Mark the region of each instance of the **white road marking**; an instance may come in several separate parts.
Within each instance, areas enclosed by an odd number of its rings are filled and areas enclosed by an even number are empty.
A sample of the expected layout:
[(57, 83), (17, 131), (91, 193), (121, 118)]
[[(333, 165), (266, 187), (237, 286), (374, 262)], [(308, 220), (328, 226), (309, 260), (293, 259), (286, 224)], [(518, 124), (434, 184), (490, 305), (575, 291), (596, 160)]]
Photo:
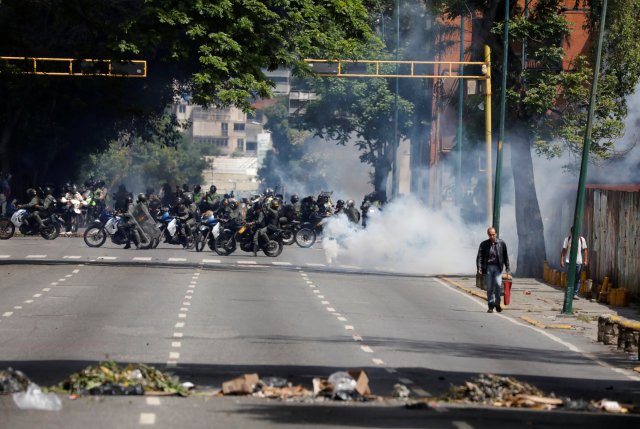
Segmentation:
[(183, 298), (186, 299), (191, 300), (192, 298), (192, 296), (191, 295), (187, 295)]
[(3, 312), (3, 317), (9, 317), (14, 313), (12, 312), (5, 312), (4, 314)]
[(175, 348), (180, 348), (181, 346), (181, 342), (177, 341), (174, 342), (173, 341), (171, 346)]
[(23, 302), (29, 304), (35, 302), (32, 300), (27, 300)]
[(323, 295), (317, 295), (318, 298), (323, 299), (326, 297)]
[(353, 336), (352, 334), (352, 338), (356, 341), (361, 342), (363, 341), (363, 339), (360, 335), (356, 334), (355, 334)]
[(185, 311), (185, 312), (189, 311), (189, 309), (185, 307), (181, 307), (180, 310), (181, 311)]
[(349, 265), (341, 265), (338, 267), (345, 269), (361, 269), (361, 267)]
[(6, 259), (11, 257), (11, 255), (0, 255), (0, 259)]
[(302, 271), (300, 271), (301, 276), (306, 277), (308, 277), (308, 274)]
[(288, 266), (293, 265), (289, 262), (272, 262), (273, 265), (280, 266)]
[(187, 301), (185, 302), (183, 302), (182, 305), (189, 306), (191, 305), (191, 303)]
[(71, 272), (74, 274), (76, 274), (80, 272), (80, 270), (78, 269), (76, 269)]
[(48, 292), (52, 289), (50, 288), (43, 288), (42, 291), (44, 292)]
[(369, 353), (373, 353), (374, 351), (368, 346), (364, 345), (360, 347), (364, 352)]
[(180, 353), (176, 352), (170, 352), (169, 354), (169, 358), (172, 359), (176, 360), (180, 358)]
[(322, 301), (321, 304), (324, 305), (330, 305), (330, 302), (328, 301)]
[(337, 316), (337, 320), (344, 322), (348, 321), (348, 319), (342, 316), (338, 317)]
[(183, 322), (177, 322), (175, 325), (176, 328), (183, 328), (185, 325), (185, 323)]
[(64, 258), (62, 259), (79, 259), (82, 257), (78, 255), (66, 255), (62, 257)]
[(385, 371), (386, 371), (391, 374), (396, 374), (397, 372), (397, 370), (393, 368), (385, 367)]
[(196, 288), (196, 285), (195, 284), (191, 284), (187, 287), (190, 289), (192, 289)]
[(155, 425), (156, 421), (156, 417), (155, 413), (141, 413), (139, 419), (139, 424), (142, 425)]
[(381, 366), (385, 364), (383, 360), (377, 358), (373, 358), (375, 359), (372, 359), (372, 362), (376, 365), (377, 365)]
[(57, 282), (53, 282), (49, 284), (52, 286), (56, 286), (59, 284)]
[(166, 364), (167, 367), (176, 367), (177, 365), (177, 361), (173, 360), (168, 360)]
[(348, 330), (354, 330), (354, 327), (351, 325), (345, 325), (345, 329)]
[(452, 421), (452, 425), (457, 429), (474, 429), (473, 426), (472, 426), (466, 422), (462, 421)]
[(30, 258), (34, 259), (39, 258), (46, 258), (47, 256), (48, 255), (43, 255), (38, 254), (34, 255), (27, 255), (26, 258)]
[(174, 332), (173, 335), (174, 338), (183, 338), (183, 333), (179, 332)]
[(42, 294), (35, 294), (31, 297), (36, 298), (38, 298), (42, 296)]
[(184, 313), (180, 313), (179, 315), (178, 313), (178, 318), (186, 318), (187, 316), (188, 315)]
[(332, 312), (332, 313), (337, 311), (335, 309), (331, 307), (327, 307), (327, 309), (326, 307), (327, 311)]
[(400, 377), (399, 379), (398, 377), (398, 381), (403, 384), (408, 385), (414, 384), (414, 383), (411, 379), (405, 378)]
[(147, 397), (146, 400), (146, 404), (150, 406), (160, 406), (161, 404), (160, 398), (156, 397)]
[[(496, 314), (495, 317), (500, 317), (516, 325), (534, 330), (540, 334), (547, 337), (553, 341), (558, 343), (566, 347), (571, 351), (581, 354), (601, 366), (607, 368), (632, 380), (636, 381), (640, 381), (640, 377), (629, 374), (624, 370), (620, 368), (616, 368), (609, 364), (601, 360), (592, 354), (584, 351), (578, 347), (546, 331), (526, 323), (522, 323), (516, 320), (502, 314)], [(472, 296), (452, 286), (440, 279), (436, 278), (432, 278), (432, 279), (451, 290), (465, 297), (484, 309), (487, 305), (483, 302), (481, 302)]]
[(312, 284), (307, 285), (310, 287), (308, 288), (316, 288), (316, 285)]
[(203, 258), (202, 263), (221, 263), (221, 261), (220, 260), (212, 259), (204, 259)]
[(235, 262), (240, 265), (255, 265), (258, 263), (255, 261), (251, 261), (239, 260)]
[(195, 280), (193, 280), (189, 283), (192, 285), (198, 284), (197, 283), (197, 281)]
[(321, 292), (318, 290), (313, 290), (313, 293), (319, 294)]
[(307, 263), (304, 265), (312, 267), (323, 267), (327, 266), (325, 264), (317, 263)]
[(197, 276), (196, 277), (201, 275), (199, 274), (201, 273), (197, 272), (193, 274), (195, 275), (193, 276)]
[(133, 257), (132, 260), (137, 261), (151, 261), (152, 259), (152, 257)]
[(190, 289), (185, 292), (188, 294), (192, 294), (195, 292), (191, 289)]
[(71, 278), (72, 276), (72, 274), (69, 274), (64, 277), (68, 278)]
[(168, 258), (168, 261), (171, 262), (184, 262), (188, 259), (184, 258)]
[(118, 257), (110, 256), (101, 256), (96, 259), (101, 260), (116, 260), (117, 258)]
[(19, 310), (23, 308), (22, 306), (14, 306), (15, 311), (16, 310)]

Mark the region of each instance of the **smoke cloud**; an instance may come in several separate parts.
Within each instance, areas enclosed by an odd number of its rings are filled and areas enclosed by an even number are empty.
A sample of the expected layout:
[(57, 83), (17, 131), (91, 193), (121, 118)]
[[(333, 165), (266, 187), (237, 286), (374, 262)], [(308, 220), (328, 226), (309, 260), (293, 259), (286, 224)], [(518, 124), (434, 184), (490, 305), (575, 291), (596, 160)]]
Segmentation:
[(322, 241), (327, 263), (333, 266), (352, 265), (367, 269), (428, 275), (443, 274), (466, 274), (475, 272), (475, 260), (479, 243), (486, 238), (485, 229), (481, 226), (466, 226), (456, 210), (438, 211), (429, 209), (414, 197), (404, 197), (384, 206), (384, 210), (374, 213), (369, 219), (366, 229), (354, 226), (343, 215), (332, 219), (324, 226), (324, 237)]

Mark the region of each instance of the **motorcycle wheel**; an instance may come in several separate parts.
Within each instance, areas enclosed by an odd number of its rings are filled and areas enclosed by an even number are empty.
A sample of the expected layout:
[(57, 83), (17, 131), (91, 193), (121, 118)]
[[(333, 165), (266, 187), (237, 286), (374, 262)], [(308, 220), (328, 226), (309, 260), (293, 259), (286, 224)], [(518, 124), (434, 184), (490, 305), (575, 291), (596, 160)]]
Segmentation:
[(0, 218), (0, 240), (5, 240), (10, 238), (14, 235), (15, 231), (15, 227), (9, 218)]
[(222, 256), (226, 256), (232, 254), (236, 249), (236, 241), (232, 234), (230, 237), (225, 234), (222, 234), (215, 239), (214, 247), (214, 251), (218, 254)]
[(58, 236), (60, 232), (60, 226), (57, 224), (49, 224), (40, 228), (40, 234), (44, 239), (49, 240), (53, 240), (58, 237)]
[(87, 245), (87, 246), (95, 248), (100, 247), (105, 243), (108, 234), (106, 232), (104, 228), (97, 226), (91, 226), (84, 231), (83, 237), (84, 241)]
[(281, 241), (269, 240), (269, 242), (262, 247), (262, 249), (265, 254), (266, 255), (270, 257), (275, 257), (279, 256), (282, 252), (283, 248), (283, 244)]
[(73, 233), (77, 233), (78, 231), (78, 216), (72, 216), (71, 220), (70, 231)]
[(209, 234), (208, 233), (204, 234), (200, 232), (197, 236), (195, 243), (195, 248), (197, 252), (202, 252), (207, 243)]
[(308, 248), (312, 246), (315, 242), (317, 237), (316, 233), (312, 228), (303, 227), (296, 231), (295, 240), (298, 245), (303, 248)]
[(295, 241), (295, 236), (291, 230), (282, 230), (281, 234), (282, 236), (282, 243), (285, 245), (292, 245)]

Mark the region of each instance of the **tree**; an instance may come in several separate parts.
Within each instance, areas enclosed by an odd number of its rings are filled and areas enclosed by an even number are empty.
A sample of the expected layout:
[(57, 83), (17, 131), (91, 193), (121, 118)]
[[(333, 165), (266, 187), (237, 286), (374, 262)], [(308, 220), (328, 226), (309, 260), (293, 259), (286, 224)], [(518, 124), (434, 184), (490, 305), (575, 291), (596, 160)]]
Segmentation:
[[(318, 136), (332, 140), (340, 144), (345, 145), (353, 141), (361, 153), (360, 157), (361, 161), (371, 165), (374, 170), (373, 188), (382, 196), (387, 196), (387, 181), (392, 165), (392, 151), (396, 137), (393, 123), (395, 102), (394, 94), (388, 88), (389, 83), (387, 79), (366, 78), (362, 79), (348, 79), (326, 78), (316, 81), (315, 92), (320, 96), (317, 101), (310, 102), (305, 115), (304, 123), (306, 128), (315, 132)], [(399, 137), (406, 137), (412, 125), (411, 118), (413, 106), (408, 100), (398, 98)]]
[[(570, 34), (570, 26), (562, 14), (563, 0), (541, 0), (532, 4), (528, 17), (524, 17), (518, 9), (512, 9), (510, 28), (510, 41), (526, 40), (526, 58), (535, 64), (524, 69), (512, 42), (509, 54), (507, 93), (509, 107), (506, 122), (506, 143), (510, 145), (516, 198), (516, 218), (519, 242), (518, 274), (522, 276), (540, 276), (545, 255), (542, 221), (535, 188), (531, 149), (550, 157), (557, 156), (564, 152), (581, 152), (586, 119), (591, 74), (588, 58), (576, 58), (569, 70), (562, 70), (563, 51), (560, 42)], [(627, 42), (626, 47), (635, 54), (623, 61), (608, 61), (609, 72), (602, 75), (593, 134), (592, 152), (599, 157), (607, 157), (611, 152), (613, 141), (622, 133), (622, 122), (627, 110), (619, 103), (629, 92), (622, 91), (614, 85), (624, 77), (629, 79), (625, 87), (635, 86), (638, 77), (623, 70), (627, 60), (635, 64), (631, 69), (635, 71), (640, 63), (633, 59), (638, 50), (630, 37), (637, 31), (628, 24), (621, 26), (617, 34)], [(500, 2), (468, 1), (467, 5), (481, 16), (481, 31), (475, 33), (472, 45), (476, 58), (480, 58), (479, 48), (484, 44), (490, 45), (494, 54), (492, 76), (501, 76), (501, 61), (496, 61), (502, 54), (503, 17), (499, 16), (504, 4)], [(451, 17), (459, 16), (460, 1), (443, 0), (438, 3), (439, 10)], [(499, 79), (493, 79), (493, 94), (499, 94)], [(632, 10), (631, 0), (619, 2)], [(618, 77), (613, 79), (611, 69), (619, 70)], [(637, 9), (630, 14), (637, 20)], [(615, 49), (619, 56), (625, 56), (622, 52)], [(599, 14), (592, 11), (594, 18)]]
[(0, 55), (20, 56), (123, 59), (148, 59), (149, 76), (145, 79), (59, 78), (12, 74), (7, 68), (0, 69), (0, 160), (3, 169), (13, 168), (16, 178), (31, 184), (65, 175), (77, 170), (79, 160), (97, 148), (104, 148), (120, 132), (133, 132), (140, 137), (162, 113), (177, 91), (189, 91), (197, 103), (224, 106), (232, 104), (249, 110), (254, 98), (270, 96), (273, 83), (262, 72), (263, 68), (291, 67), (302, 73), (306, 68), (303, 62), (304, 57), (358, 56), (373, 37), (366, 10), (360, 0), (320, 2), (309, 0), (286, 2), (274, 0), (201, 0), (188, 2), (172, 0), (115, 0), (107, 2), (84, 0), (4, 0), (0, 9)]

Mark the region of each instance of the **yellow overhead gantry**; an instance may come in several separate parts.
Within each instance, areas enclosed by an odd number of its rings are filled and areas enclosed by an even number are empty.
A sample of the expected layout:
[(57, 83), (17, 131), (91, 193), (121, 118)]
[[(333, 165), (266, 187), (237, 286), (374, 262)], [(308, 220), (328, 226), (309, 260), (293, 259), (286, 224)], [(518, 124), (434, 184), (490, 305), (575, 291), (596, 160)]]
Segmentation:
[[(472, 79), (485, 81), (485, 111), (486, 143), (487, 199), (489, 223), (491, 223), (492, 209), (492, 165), (491, 152), (492, 140), (491, 117), (491, 74), (490, 47), (484, 46), (484, 62), (436, 61), (405, 61), (383, 60), (337, 60), (305, 59), (305, 63), (309, 63), (318, 76), (329, 77), (356, 78), (360, 77), (375, 78), (406, 78), (429, 79)], [(481, 75), (457, 75), (461, 65), (480, 65), (482, 71)], [(397, 169), (396, 154), (397, 146), (394, 150), (394, 182)], [(384, 66), (396, 66), (397, 73), (390, 73), (385, 70), (389, 68)], [(435, 74), (434, 70), (437, 65), (445, 74)]]
[[(143, 78), (147, 76), (147, 64), (146, 60), (109, 60), (87, 59), (60, 58), (28, 57), (0, 56), (0, 64), (6, 66), (10, 73), (56, 76), (96, 76), (119, 77), (139, 77)], [(4, 71), (0, 67), (0, 75)]]

